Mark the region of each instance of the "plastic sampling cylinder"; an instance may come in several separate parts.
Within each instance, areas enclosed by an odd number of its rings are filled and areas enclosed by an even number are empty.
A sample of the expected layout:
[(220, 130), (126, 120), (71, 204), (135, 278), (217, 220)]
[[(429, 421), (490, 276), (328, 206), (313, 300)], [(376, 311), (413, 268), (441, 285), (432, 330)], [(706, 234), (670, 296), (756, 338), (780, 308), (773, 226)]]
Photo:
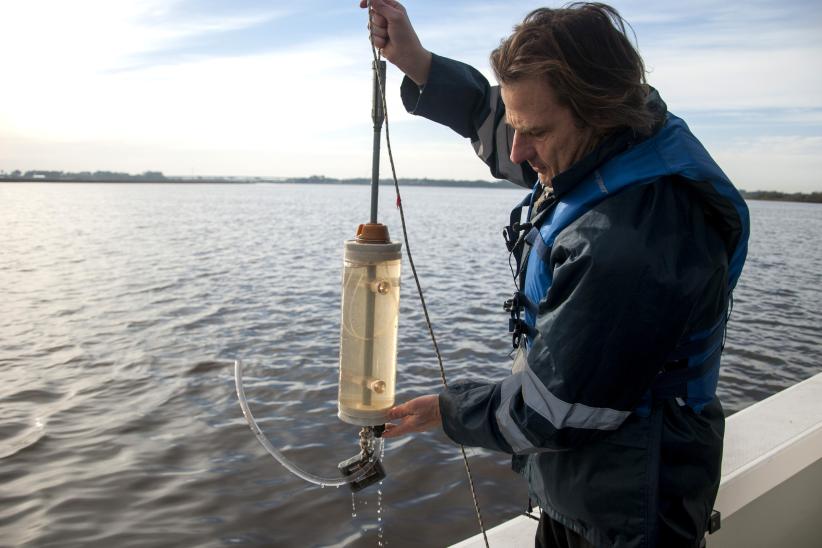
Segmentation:
[(365, 243), (355, 240), (345, 241), (342, 287), (342, 305), (338, 418), (348, 423), (361, 426), (381, 425), (387, 422), (387, 411), (395, 404), (395, 386), (400, 287), (401, 243)]

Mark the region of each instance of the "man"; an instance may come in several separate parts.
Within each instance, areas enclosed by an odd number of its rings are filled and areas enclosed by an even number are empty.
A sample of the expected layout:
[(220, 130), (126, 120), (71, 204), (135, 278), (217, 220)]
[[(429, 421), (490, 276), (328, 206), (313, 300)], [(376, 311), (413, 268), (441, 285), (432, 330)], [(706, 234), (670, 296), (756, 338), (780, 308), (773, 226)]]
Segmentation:
[[(428, 53), (421, 45), (402, 5), (392, 0), (373, 0), (371, 26), (374, 43), (407, 76), (402, 85), (403, 102), (411, 112), (444, 124), (470, 140), (494, 175), (534, 189), (512, 214), (505, 238), (517, 265), (518, 293), (507, 303), (517, 355), (512, 375), (497, 383), (466, 382), (393, 408), (387, 438), (441, 426), (453, 441), (513, 453), (513, 467), (528, 480), (530, 494), (542, 511), (536, 546), (629, 546), (700, 547), (718, 488), (724, 425), (722, 408), (715, 394), (730, 295), (745, 261), (748, 232), (747, 208), (736, 190), (681, 120), (668, 113), (658, 94), (645, 83), (643, 62), (625, 34), (625, 24), (613, 7), (579, 2), (564, 9), (537, 9), (490, 56), (500, 87), (493, 87), (472, 67)], [(519, 212), (527, 207), (525, 223)]]

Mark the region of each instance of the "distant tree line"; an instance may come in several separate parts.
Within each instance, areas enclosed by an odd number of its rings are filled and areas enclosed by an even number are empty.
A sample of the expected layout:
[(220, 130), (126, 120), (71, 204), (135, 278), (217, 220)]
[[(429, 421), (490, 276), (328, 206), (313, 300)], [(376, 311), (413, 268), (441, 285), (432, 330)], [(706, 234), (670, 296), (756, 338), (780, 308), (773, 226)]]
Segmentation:
[[(507, 181), (492, 182), (480, 180), (446, 180), (422, 178), (423, 179), (399, 179), (400, 186), (433, 186), (487, 188), (522, 188)], [(822, 192), (804, 193), (786, 193), (774, 191), (750, 191), (741, 190), (740, 192), (746, 200), (788, 201), (797, 202), (822, 203)], [(296, 184), (370, 184), (372, 180), (364, 178), (337, 179), (319, 175), (313, 175), (308, 177), (285, 179), (277, 182)], [(393, 185), (393, 180), (381, 179), (379, 185)]]
[[(420, 178), (403, 178), (398, 180), (400, 186), (460, 187), (481, 188), (503, 188), (507, 189), (516, 188), (522, 188), (508, 181), (503, 180), (494, 182), (479, 180), (451, 180)], [(342, 179), (332, 178), (321, 175), (314, 175), (307, 177), (282, 179), (276, 182), (295, 184), (324, 184), (367, 185), (371, 184), (371, 178), (352, 178)], [(393, 179), (380, 179), (380, 185), (394, 185)]]
[(84, 181), (88, 182), (101, 181), (111, 182), (144, 181), (158, 182), (167, 180), (163, 173), (158, 171), (146, 171), (140, 174), (132, 174), (120, 172), (104, 171), (96, 171), (70, 172), (46, 170), (33, 170), (22, 172), (19, 170), (15, 170), (9, 173), (0, 172), (0, 180), (14, 180), (73, 181)]
[(740, 192), (746, 200), (786, 201), (793, 202), (822, 203), (822, 192), (802, 193), (786, 193), (775, 191), (743, 191)]
[[(81, 172), (72, 172), (41, 170), (22, 171), (17, 170), (10, 172), (0, 171), (0, 181), (113, 182), (118, 182), (219, 183), (272, 183), (366, 185), (371, 183), (370, 178), (355, 178), (339, 179), (318, 175), (296, 178), (240, 177), (166, 177), (161, 171), (146, 171), (140, 174), (107, 171)], [(400, 186), (456, 187), (477, 188), (520, 188), (507, 181), (492, 182), (481, 180), (451, 180), (420, 178), (399, 179)], [(802, 193), (787, 193), (775, 191), (741, 191), (742, 196), (747, 200), (788, 201), (793, 202), (822, 203), (822, 192)], [(380, 185), (393, 185), (393, 180), (381, 178)]]

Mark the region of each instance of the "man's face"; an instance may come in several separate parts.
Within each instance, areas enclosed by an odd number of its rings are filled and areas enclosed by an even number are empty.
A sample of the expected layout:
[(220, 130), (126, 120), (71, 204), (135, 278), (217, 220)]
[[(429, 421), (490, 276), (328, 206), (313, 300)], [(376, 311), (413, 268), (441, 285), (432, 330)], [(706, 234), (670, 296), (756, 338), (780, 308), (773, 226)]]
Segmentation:
[(533, 78), (501, 85), (501, 95), (506, 108), (507, 122), (515, 131), (510, 157), (511, 161), (517, 164), (527, 161), (537, 174), (541, 182), (550, 185), (552, 178), (567, 169), (587, 153), (593, 141), (593, 136), (590, 129), (579, 127), (570, 109), (559, 104), (553, 89), (544, 79)]

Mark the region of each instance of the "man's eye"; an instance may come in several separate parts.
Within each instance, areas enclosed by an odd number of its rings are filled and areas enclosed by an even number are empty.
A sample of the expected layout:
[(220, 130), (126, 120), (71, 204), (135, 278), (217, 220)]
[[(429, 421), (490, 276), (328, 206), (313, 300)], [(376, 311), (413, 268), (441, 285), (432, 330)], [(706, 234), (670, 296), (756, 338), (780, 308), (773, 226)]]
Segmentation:
[(524, 138), (533, 139), (540, 139), (546, 137), (549, 132), (547, 129), (540, 129), (538, 130), (516, 130), (519, 135)]

